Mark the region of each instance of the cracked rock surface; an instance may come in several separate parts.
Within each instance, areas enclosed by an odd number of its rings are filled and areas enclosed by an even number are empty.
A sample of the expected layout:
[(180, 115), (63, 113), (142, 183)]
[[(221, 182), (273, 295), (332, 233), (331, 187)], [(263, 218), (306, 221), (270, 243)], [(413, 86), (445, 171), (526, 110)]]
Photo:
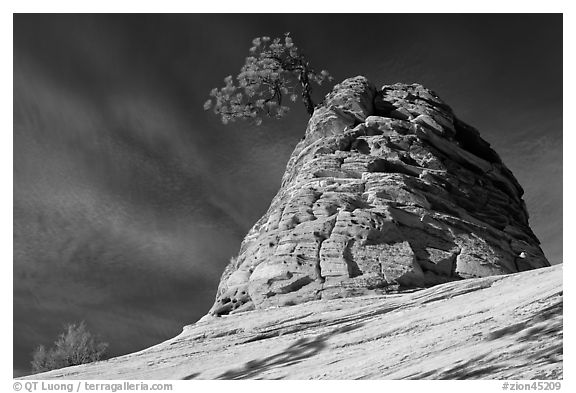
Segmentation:
[(287, 165), (281, 187), (266, 213), (246, 235), (237, 258), (233, 259), (223, 274), (210, 315), (222, 315), (277, 306), (288, 306), (316, 300), (395, 292), (411, 288), (422, 288), (456, 280), (513, 273), (549, 266), (536, 237), (530, 229), (521, 186), (488, 143), (481, 138), (478, 131), (456, 118), (451, 109), (433, 92), (417, 84), (395, 84), (376, 89), (365, 77), (355, 77), (338, 84), (311, 116), (304, 138), (296, 147)]

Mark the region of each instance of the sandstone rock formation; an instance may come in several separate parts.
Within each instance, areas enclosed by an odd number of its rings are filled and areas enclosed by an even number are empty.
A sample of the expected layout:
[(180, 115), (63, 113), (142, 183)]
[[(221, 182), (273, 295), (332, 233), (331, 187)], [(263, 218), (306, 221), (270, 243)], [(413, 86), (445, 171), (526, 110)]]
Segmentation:
[(358, 77), (341, 82), (313, 114), (304, 137), (289, 160), (281, 187), (269, 209), (244, 238), (238, 258), (232, 261), (223, 273), (215, 303), (209, 314), (174, 338), (142, 351), (104, 361), (36, 374), (28, 379), (506, 379), (561, 379), (563, 375), (562, 266), (549, 266), (529, 225), (520, 185), (477, 131), (456, 118), (449, 107), (432, 92), (419, 85), (394, 84), (378, 90), (364, 78)]
[[(519, 273), (457, 281), (410, 293), (358, 296), (350, 298), (314, 301), (290, 307), (253, 311), (218, 317), (208, 317), (186, 328), (179, 336), (142, 351), (108, 360), (37, 374), (26, 379), (265, 379), (498, 379), (517, 380), (540, 379), (563, 379), (563, 311), (562, 265)], [(495, 389), (501, 389), (501, 382), (494, 384)]]
[(478, 131), (456, 118), (450, 108), (436, 94), (420, 85), (393, 84), (377, 89), (362, 76), (343, 81), (329, 94), (310, 119), (304, 139), (297, 145), (288, 163), (281, 187), (267, 212), (253, 227), (244, 239), (238, 257), (230, 263), (223, 274), (211, 315), (221, 315), (276, 306), (287, 306), (314, 300), (383, 293), (407, 288), (424, 287), (461, 279), (505, 274), (549, 266), (529, 225), (522, 188), (489, 144), (481, 138)]

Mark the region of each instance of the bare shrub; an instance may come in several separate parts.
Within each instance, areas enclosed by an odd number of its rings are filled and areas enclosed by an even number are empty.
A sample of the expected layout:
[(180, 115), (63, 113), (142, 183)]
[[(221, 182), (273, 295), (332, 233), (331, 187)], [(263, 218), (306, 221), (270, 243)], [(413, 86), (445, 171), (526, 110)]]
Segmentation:
[(31, 363), (32, 371), (36, 373), (65, 367), (93, 362), (99, 360), (103, 357), (108, 346), (107, 343), (98, 341), (88, 330), (85, 321), (79, 323), (69, 324), (65, 326), (65, 331), (59, 335), (58, 339), (54, 342), (54, 346), (48, 349), (41, 345), (35, 349)]

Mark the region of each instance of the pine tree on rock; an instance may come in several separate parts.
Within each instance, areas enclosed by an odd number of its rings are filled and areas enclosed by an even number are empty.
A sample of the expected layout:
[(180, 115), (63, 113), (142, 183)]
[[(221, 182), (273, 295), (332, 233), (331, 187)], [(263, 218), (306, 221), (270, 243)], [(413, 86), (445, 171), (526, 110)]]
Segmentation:
[(281, 118), (289, 111), (289, 107), (283, 104), (284, 97), (288, 97), (290, 101), (294, 102), (298, 100), (298, 89), (300, 89), (300, 96), (308, 114), (313, 115), (315, 105), (311, 96), (313, 82), (320, 85), (325, 81), (333, 81), (332, 76), (325, 70), (317, 72), (312, 68), (307, 58), (299, 52), (288, 32), (282, 38), (258, 37), (253, 40), (249, 55), (235, 79), (230, 75), (224, 79), (225, 86), (219, 89), (215, 88), (210, 92), (210, 98), (204, 103), (204, 110), (212, 109), (215, 114), (219, 115), (224, 124), (240, 119), (245, 120), (252, 120), (258, 125), (262, 124), (262, 115), (274, 118)]

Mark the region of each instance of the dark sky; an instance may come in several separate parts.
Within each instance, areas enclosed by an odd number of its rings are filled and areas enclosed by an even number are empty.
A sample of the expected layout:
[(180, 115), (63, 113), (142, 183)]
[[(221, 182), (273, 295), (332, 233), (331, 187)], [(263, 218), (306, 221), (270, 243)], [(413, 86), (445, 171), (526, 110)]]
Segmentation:
[[(91, 330), (109, 342), (112, 356), (137, 350), (169, 338), (207, 312), (213, 300), (220, 274), (230, 257), (236, 254), (244, 234), (265, 211), (278, 188), (288, 157), (305, 130), (307, 118), (303, 106), (296, 106), (285, 120), (253, 128), (245, 124), (221, 125), (216, 117), (201, 109), (211, 87), (221, 87), (224, 76), (237, 73), (255, 36), (279, 36), (288, 30), (315, 67), (328, 69), (337, 80), (364, 74), (376, 84), (419, 82), (436, 91), (453, 109), (458, 117), (479, 129), (524, 186), (531, 224), (552, 264), (562, 260), (562, 15), (384, 15), (279, 15), (14, 15), (14, 373), (28, 368), (33, 347), (53, 342), (65, 322), (86, 320)], [(316, 90), (317, 99), (327, 90)]]

